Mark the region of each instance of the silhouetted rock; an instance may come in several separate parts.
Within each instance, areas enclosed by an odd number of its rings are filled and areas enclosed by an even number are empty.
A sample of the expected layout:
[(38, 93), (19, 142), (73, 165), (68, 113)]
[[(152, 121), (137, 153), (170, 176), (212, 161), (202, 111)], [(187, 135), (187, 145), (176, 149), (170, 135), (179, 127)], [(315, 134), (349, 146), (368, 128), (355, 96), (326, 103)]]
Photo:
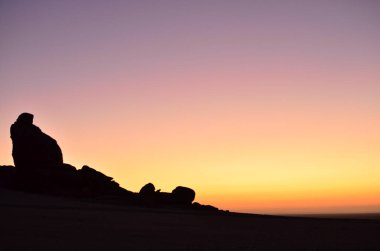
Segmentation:
[(9, 188), (13, 188), (15, 179), (16, 177), (16, 171), (14, 166), (0, 166), (0, 187)]
[(33, 124), (33, 115), (28, 113), (22, 113), (11, 127), (11, 136), (13, 144), (13, 156), (16, 168), (15, 174), (10, 179), (10, 171), (6, 171), (2, 168), (0, 181), (0, 185), (7, 185), (12, 184), (16, 189), (25, 191), (59, 195), (78, 196), (90, 196), (90, 197), (102, 195), (118, 194), (126, 190), (119, 187), (119, 184), (114, 181), (112, 177), (109, 177), (87, 166), (83, 166), (79, 171), (72, 165), (63, 163), (62, 153), (60, 148), (55, 140), (41, 131), (38, 127)]
[(179, 186), (172, 191), (172, 196), (173, 202), (181, 204), (191, 204), (192, 202), (195, 198), (195, 192), (193, 189), (185, 187)]
[(169, 205), (173, 204), (173, 198), (171, 193), (165, 192), (156, 192), (155, 195), (156, 200), (157, 204), (162, 205)]
[(200, 203), (196, 202), (195, 201), (192, 205), (192, 208), (197, 210), (208, 211), (218, 211), (219, 209), (213, 206), (209, 205), (201, 205)]
[(61, 166), (63, 163), (63, 159), (61, 150), (56, 141), (51, 137), (41, 131), (42, 130), (33, 124), (33, 115), (28, 113), (22, 113), (12, 125), (10, 130), (13, 147), (12, 154), (16, 168), (27, 169), (52, 168)]
[(144, 196), (153, 196), (155, 193), (155, 188), (153, 184), (151, 183), (149, 183), (145, 185), (140, 189), (139, 194), (139, 195)]
[(100, 172), (92, 168), (85, 165), (79, 170), (78, 171), (78, 175), (80, 176), (84, 192), (89, 194), (90, 195), (109, 194), (113, 192), (119, 191), (120, 188), (118, 183), (114, 182), (112, 177), (107, 176)]
[(65, 163), (62, 165), (62, 170), (69, 172), (74, 172), (78, 170), (73, 166), (69, 164)]
[(136, 205), (152, 207), (183, 209), (210, 210), (219, 210), (216, 208), (208, 205), (204, 206), (198, 203), (191, 204), (195, 197), (195, 191), (190, 188), (179, 186), (174, 189), (172, 193), (155, 191), (155, 186), (151, 183), (144, 185), (138, 193), (134, 193), (122, 188), (110, 177), (86, 165), (78, 170), (72, 165), (63, 163), (63, 159), (61, 150), (56, 141), (51, 137), (41, 131), (38, 127), (33, 124), (33, 115), (28, 113), (22, 113), (12, 125), (10, 130), (13, 147), (12, 155), (14, 160), (15, 166), (0, 166), (0, 187), (14, 189), (29, 192), (63, 196), (87, 199), (93, 201), (125, 205)]

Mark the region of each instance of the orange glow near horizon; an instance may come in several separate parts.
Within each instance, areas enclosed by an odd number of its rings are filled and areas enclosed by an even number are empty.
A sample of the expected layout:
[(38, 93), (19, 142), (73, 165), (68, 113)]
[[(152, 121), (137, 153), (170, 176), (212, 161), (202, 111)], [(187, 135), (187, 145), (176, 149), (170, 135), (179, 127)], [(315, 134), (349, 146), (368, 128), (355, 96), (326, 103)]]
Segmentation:
[[(336, 106), (333, 111), (320, 111), (321, 107), (314, 107), (294, 109), (296, 104), (286, 103), (280, 111), (276, 107), (266, 109), (264, 114), (254, 106), (246, 108), (247, 100), (241, 100), (232, 104), (223, 103), (229, 109), (218, 110), (210, 104), (196, 104), (192, 107), (184, 107), (181, 111), (168, 113), (164, 111), (159, 115), (142, 117), (134, 121), (117, 119), (111, 118), (111, 122), (94, 117), (92, 121), (75, 117), (67, 117), (65, 123), (55, 120), (51, 122), (35, 111), (35, 124), (45, 132), (57, 139), (63, 151), (65, 162), (72, 164), (79, 168), (86, 163), (112, 177), (123, 187), (136, 192), (146, 183), (152, 182), (163, 191), (171, 191), (176, 185), (184, 185), (194, 188), (197, 193), (197, 201), (233, 211), (264, 213), (308, 213), (323, 212), (327, 213), (362, 212), (378, 212), (380, 208), (380, 187), (377, 182), (380, 175), (379, 118), (355, 111), (353, 106), (349, 112)], [(199, 107), (206, 108), (198, 112), (193, 112)], [(9, 149), (8, 164), (12, 162)], [(8, 150), (11, 143), (9, 138)]]

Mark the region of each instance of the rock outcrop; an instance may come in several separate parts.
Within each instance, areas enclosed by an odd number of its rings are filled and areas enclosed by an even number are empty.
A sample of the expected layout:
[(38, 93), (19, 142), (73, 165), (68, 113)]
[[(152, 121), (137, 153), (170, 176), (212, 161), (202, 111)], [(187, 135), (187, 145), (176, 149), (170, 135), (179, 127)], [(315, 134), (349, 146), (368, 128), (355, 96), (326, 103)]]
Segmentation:
[(62, 152), (56, 141), (51, 137), (41, 131), (41, 129), (33, 124), (33, 115), (29, 113), (22, 113), (12, 125), (10, 130), (13, 147), (12, 154), (16, 168), (23, 169), (34, 169), (57, 168), (63, 164), (63, 159)]
[(90, 195), (96, 195), (113, 194), (118, 193), (120, 189), (119, 184), (114, 181), (112, 177), (107, 176), (100, 172), (92, 168), (85, 165), (81, 169), (76, 172), (79, 177), (81, 182), (80, 185), (83, 193), (87, 193)]
[(69, 164), (63, 163), (62, 151), (56, 141), (51, 137), (41, 131), (42, 130), (33, 124), (33, 115), (29, 113), (22, 113), (11, 127), (11, 137), (13, 145), (12, 155), (14, 160), (15, 166), (0, 166), (0, 188), (14, 189), (29, 192), (71, 197), (88, 199), (106, 203), (113, 203), (125, 205), (135, 205), (151, 207), (205, 210), (218, 210), (211, 206), (204, 206), (198, 203), (192, 203), (195, 197), (195, 191), (190, 188), (179, 186), (174, 189), (172, 193), (155, 191), (155, 187), (151, 182), (142, 187), (139, 193), (133, 193), (121, 187), (110, 177), (88, 166), (84, 166), (78, 170), (73, 166)]
[(42, 193), (80, 197), (93, 197), (105, 195), (112, 195), (119, 194), (126, 190), (120, 187), (113, 179), (94, 169), (84, 165), (80, 170), (69, 164), (63, 163), (62, 152), (56, 140), (41, 131), (41, 129), (33, 124), (33, 115), (29, 113), (22, 113), (12, 125), (10, 130), (13, 147), (12, 153), (15, 165), (15, 168), (1, 168), (0, 173), (3, 177), (0, 181), (4, 186), (11, 187), (19, 190)]

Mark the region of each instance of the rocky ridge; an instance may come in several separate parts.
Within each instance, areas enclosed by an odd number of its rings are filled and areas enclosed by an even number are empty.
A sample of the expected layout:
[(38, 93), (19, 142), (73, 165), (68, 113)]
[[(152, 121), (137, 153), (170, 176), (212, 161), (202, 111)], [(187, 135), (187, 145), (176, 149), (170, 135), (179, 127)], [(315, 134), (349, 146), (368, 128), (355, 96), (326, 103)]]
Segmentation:
[(132, 192), (123, 188), (112, 178), (86, 165), (79, 169), (69, 164), (63, 162), (63, 154), (56, 140), (46, 134), (38, 127), (33, 124), (33, 115), (29, 113), (22, 113), (11, 127), (10, 132), (13, 146), (12, 153), (15, 166), (0, 166), (0, 188), (4, 188), (22, 191), (59, 196), (71, 197), (108, 203), (142, 206), (148, 207), (192, 209), (197, 210), (217, 211), (218, 209), (209, 205), (202, 205), (194, 201), (196, 193), (193, 189), (181, 186), (176, 187), (171, 193), (156, 190), (153, 184), (149, 183), (142, 187), (138, 193)]

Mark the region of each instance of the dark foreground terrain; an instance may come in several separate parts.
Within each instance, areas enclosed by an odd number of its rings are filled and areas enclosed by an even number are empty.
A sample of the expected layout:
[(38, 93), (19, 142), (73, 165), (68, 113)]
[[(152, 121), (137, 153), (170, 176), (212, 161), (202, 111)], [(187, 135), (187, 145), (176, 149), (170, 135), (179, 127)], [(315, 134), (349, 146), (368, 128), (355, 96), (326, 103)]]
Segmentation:
[(1, 189), (0, 194), (0, 250), (380, 250), (380, 220), (359, 220), (323, 219), (282, 217), (214, 212), (180, 211), (157, 209), (145, 209), (134, 207), (125, 207), (83, 202), (55, 197), (45, 196), (12, 191)]

